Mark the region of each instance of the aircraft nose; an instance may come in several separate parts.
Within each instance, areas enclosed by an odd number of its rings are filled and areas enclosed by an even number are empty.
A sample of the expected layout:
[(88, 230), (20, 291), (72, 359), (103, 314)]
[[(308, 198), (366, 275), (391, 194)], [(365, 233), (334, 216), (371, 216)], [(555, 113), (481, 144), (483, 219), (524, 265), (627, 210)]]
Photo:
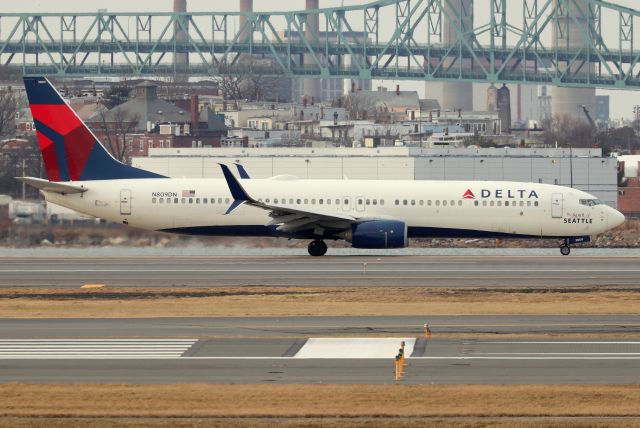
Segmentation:
[(608, 215), (608, 225), (611, 229), (616, 227), (619, 226), (625, 222), (625, 216), (620, 212), (612, 208), (611, 209)]

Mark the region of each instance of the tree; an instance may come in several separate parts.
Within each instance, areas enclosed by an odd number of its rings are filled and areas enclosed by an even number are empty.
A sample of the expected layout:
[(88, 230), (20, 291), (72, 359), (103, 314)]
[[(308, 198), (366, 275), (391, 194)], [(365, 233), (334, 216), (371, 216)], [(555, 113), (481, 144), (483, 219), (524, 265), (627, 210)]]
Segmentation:
[(286, 82), (284, 77), (277, 77), (276, 75), (281, 72), (278, 68), (269, 61), (265, 60), (256, 61), (252, 60), (245, 60), (236, 65), (223, 65), (218, 69), (218, 74), (214, 79), (225, 98), (237, 101), (241, 100), (258, 101), (277, 100), (283, 86)]
[(98, 133), (103, 137), (102, 141), (114, 157), (121, 162), (125, 162), (128, 160), (129, 152), (127, 141), (127, 136), (135, 130), (139, 120), (139, 115), (132, 115), (124, 109), (117, 107), (105, 113), (104, 111), (100, 113), (100, 119)]
[(597, 143), (597, 132), (587, 123), (575, 117), (568, 115), (556, 115), (551, 119), (543, 122), (543, 128), (544, 130), (543, 137), (545, 144), (550, 145), (558, 144), (560, 146), (571, 146), (577, 148), (589, 148), (594, 147)]
[(124, 85), (118, 85), (116, 86), (112, 86), (104, 92), (103, 103), (108, 110), (110, 110), (119, 105), (124, 103), (130, 99), (130, 88)]
[(16, 127), (16, 123), (15, 119), (19, 104), (17, 94), (9, 88), (0, 92), (0, 139), (4, 139), (10, 136), (15, 136)]

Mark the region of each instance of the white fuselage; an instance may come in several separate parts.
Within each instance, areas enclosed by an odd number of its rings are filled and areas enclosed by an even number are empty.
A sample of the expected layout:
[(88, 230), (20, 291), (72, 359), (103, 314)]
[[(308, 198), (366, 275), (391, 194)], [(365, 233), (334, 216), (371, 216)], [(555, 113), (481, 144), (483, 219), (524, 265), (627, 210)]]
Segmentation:
[[(590, 206), (580, 202), (594, 197), (579, 190), (558, 186), (534, 183), (439, 181), (303, 180), (286, 177), (242, 180), (242, 185), (253, 198), (272, 205), (326, 213), (347, 214), (358, 219), (377, 218), (400, 220), (407, 224), (409, 236), (464, 237), (487, 236), (573, 237), (596, 235), (620, 224), (624, 219), (619, 212), (603, 204)], [(266, 225), (271, 221), (268, 211), (256, 207), (244, 205), (225, 216), (233, 199), (224, 179), (172, 179), (168, 178), (74, 182), (75, 187), (81, 185), (88, 189), (85, 193), (64, 195), (43, 191), (46, 200), (92, 216), (145, 229), (213, 235), (278, 235)]]

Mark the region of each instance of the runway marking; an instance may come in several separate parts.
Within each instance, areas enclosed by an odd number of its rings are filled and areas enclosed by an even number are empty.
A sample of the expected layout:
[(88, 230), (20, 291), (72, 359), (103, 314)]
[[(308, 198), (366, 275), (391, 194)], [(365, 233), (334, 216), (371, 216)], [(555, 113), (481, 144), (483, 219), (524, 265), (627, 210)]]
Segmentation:
[(293, 357), (300, 359), (362, 359), (393, 358), (398, 354), (401, 343), (405, 342), (405, 355), (412, 355), (416, 338), (310, 338)]
[(145, 359), (180, 357), (196, 343), (198, 339), (106, 339), (102, 340), (94, 339), (44, 339), (40, 340), (28, 339), (2, 339), (0, 343), (0, 359), (124, 359), (128, 358)]

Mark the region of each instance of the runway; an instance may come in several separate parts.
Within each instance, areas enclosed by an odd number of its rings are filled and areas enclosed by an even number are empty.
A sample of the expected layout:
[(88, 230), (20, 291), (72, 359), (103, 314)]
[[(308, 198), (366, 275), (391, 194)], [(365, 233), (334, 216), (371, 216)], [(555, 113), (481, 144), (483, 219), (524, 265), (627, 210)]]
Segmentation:
[[(640, 383), (640, 341), (632, 339), (572, 339), (570, 333), (598, 332), (601, 338), (610, 333), (637, 332), (640, 327), (637, 317), (607, 316), (524, 317), (510, 316), (475, 316), (471, 317), (433, 317), (429, 321), (434, 335), (428, 339), (418, 333), (424, 319), (417, 317), (225, 318), (96, 319), (44, 320), (40, 319), (2, 320), (0, 324), (0, 382), (38, 382), (217, 383), (393, 383), (394, 357), (403, 340), (406, 345), (407, 365), (403, 383), (519, 384), (524, 383), (600, 383), (605, 384)], [(500, 339), (505, 332), (535, 332), (552, 331), (557, 333), (553, 339)], [(496, 334), (490, 338), (473, 334), (479, 331), (492, 331)], [(463, 332), (462, 338), (447, 338), (445, 332)]]
[(598, 256), (422, 256), (351, 256), (312, 258), (305, 256), (193, 257), (153, 257), (47, 257), (43, 258), (13, 257), (0, 258), (0, 287), (66, 287), (75, 288), (87, 283), (99, 283), (114, 287), (209, 287), (232, 286), (341, 286), (351, 285), (372, 286), (439, 286), (458, 287), (499, 286), (509, 287), (538, 286), (554, 287), (577, 286), (637, 285), (640, 277), (640, 257)]

